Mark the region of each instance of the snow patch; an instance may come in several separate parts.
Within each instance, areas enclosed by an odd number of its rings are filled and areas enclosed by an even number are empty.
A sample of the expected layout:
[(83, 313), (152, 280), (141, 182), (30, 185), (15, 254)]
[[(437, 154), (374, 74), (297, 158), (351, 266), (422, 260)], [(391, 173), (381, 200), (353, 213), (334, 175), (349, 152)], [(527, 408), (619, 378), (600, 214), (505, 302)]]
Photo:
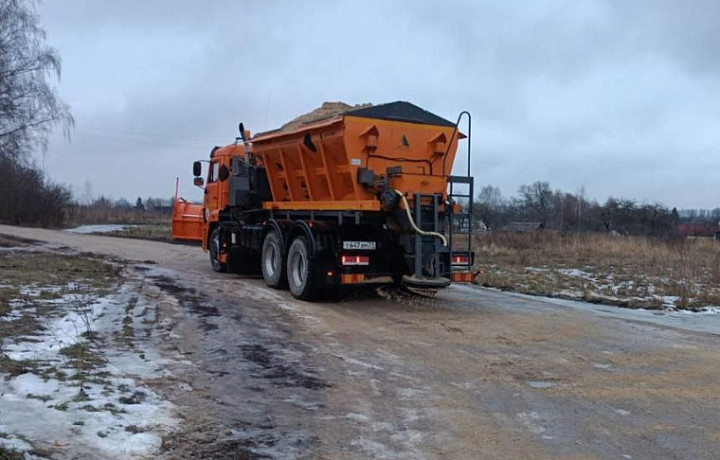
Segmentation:
[(518, 420), (527, 427), (530, 432), (537, 435), (541, 435), (547, 430), (538, 423), (542, 421), (542, 419), (538, 413), (534, 411), (529, 412), (519, 412), (517, 415)]
[[(154, 455), (160, 450), (163, 434), (173, 430), (177, 423), (174, 406), (136, 380), (170, 375), (163, 367), (168, 361), (162, 359), (150, 338), (156, 324), (155, 305), (139, 293), (141, 283), (128, 281), (113, 294), (99, 298), (86, 295), (67, 294), (51, 300), (33, 299), (36, 304), (53, 303), (54, 309), (40, 320), (42, 328), (26, 336), (3, 340), (0, 344), (5, 355), (13, 360), (30, 362), (29, 372), (10, 378), (0, 378), (0, 406), (1, 410), (0, 441), (4, 447), (26, 451), (35, 448), (61, 452), (70, 458), (126, 458)], [(79, 358), (61, 353), (64, 347), (83, 343), (98, 360), (91, 368), (79, 367), (72, 361)], [(4, 319), (17, 317), (20, 307), (25, 315), (34, 309), (28, 304), (16, 304)], [(124, 326), (129, 327), (141, 337), (127, 337), (128, 342), (122, 342)], [(30, 296), (42, 295), (30, 285), (20, 290)], [(96, 341), (88, 341), (88, 331), (99, 337)]]
[(349, 420), (353, 420), (353, 421), (366, 423), (370, 420), (368, 416), (363, 414), (353, 413), (349, 413), (342, 417)]
[(566, 276), (573, 277), (578, 277), (592, 279), (593, 275), (583, 270), (572, 268), (574, 269), (558, 269), (557, 271), (562, 274)]
[(86, 225), (64, 230), (71, 233), (85, 234), (98, 233), (105, 233), (110, 232), (121, 231), (127, 228), (133, 228), (138, 226), (136, 225), (129, 225), (107, 224), (101, 225)]

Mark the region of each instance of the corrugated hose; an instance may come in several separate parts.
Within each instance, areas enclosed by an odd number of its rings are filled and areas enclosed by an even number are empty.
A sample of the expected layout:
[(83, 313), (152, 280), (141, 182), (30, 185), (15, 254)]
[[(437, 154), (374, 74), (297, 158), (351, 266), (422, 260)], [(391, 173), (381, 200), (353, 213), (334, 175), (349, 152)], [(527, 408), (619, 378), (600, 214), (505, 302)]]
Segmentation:
[(443, 234), (437, 232), (431, 231), (425, 231), (419, 228), (416, 224), (412, 217), (409, 204), (405, 196), (400, 190), (394, 189), (395, 192), (400, 196), (402, 200), (409, 220), (412, 227), (415, 232), (421, 235), (428, 236), (433, 236), (439, 238), (442, 242), (443, 246), (447, 246), (447, 240)]

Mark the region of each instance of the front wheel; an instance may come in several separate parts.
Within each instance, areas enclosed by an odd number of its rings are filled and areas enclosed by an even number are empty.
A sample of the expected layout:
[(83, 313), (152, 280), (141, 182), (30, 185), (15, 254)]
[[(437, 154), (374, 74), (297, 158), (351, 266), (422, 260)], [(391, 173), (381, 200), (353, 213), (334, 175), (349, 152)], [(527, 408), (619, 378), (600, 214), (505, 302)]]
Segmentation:
[(317, 290), (311, 274), (309, 251), (307, 240), (305, 237), (297, 237), (292, 243), (288, 251), (287, 266), (287, 277), (290, 290), (294, 297), (303, 300), (311, 300), (315, 295)]
[(220, 231), (219, 227), (216, 227), (211, 234), (209, 245), (209, 252), (212, 269), (217, 272), (225, 272), (227, 268), (226, 264), (219, 261), (218, 257), (220, 253)]

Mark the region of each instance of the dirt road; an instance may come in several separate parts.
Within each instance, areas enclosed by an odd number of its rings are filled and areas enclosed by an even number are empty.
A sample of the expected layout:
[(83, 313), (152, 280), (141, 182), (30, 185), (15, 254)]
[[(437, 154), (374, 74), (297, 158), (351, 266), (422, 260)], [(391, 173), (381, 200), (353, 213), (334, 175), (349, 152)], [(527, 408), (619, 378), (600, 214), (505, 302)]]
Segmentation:
[(164, 318), (160, 354), (185, 357), (167, 364), (172, 376), (147, 383), (182, 409), (183, 429), (164, 441), (165, 458), (489, 458), (562, 458), (566, 459), (717, 458), (720, 451), (720, 335), (720, 316), (706, 315), (699, 320), (576, 305), (497, 292), (471, 286), (453, 286), (432, 301), (381, 295), (371, 289), (354, 292), (339, 302), (309, 303), (296, 301), (286, 292), (267, 289), (261, 280), (213, 273), (202, 251), (196, 247), (0, 226), (0, 232), (125, 259), (150, 282), (179, 301), (158, 307)]

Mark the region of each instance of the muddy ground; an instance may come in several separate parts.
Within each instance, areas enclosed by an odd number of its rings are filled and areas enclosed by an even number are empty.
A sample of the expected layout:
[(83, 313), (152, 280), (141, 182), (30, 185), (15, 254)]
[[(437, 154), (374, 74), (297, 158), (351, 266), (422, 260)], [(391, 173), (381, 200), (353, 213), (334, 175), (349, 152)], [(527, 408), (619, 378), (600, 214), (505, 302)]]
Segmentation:
[(561, 458), (565, 459), (716, 458), (720, 447), (720, 363), (718, 315), (697, 317), (664, 315), (532, 298), (471, 286), (454, 286), (431, 300), (416, 300), (367, 289), (351, 293), (341, 300), (318, 303), (296, 302), (288, 292), (267, 289), (261, 280), (213, 273), (203, 252), (198, 247), (0, 226), (0, 232), (50, 243), (58, 250), (73, 248), (129, 261), (128, 273), (139, 276), (162, 293), (156, 309), (164, 321), (158, 322), (156, 344), (166, 376), (142, 382), (177, 407), (180, 428), (164, 438), (160, 458), (311, 458), (332, 459), (355, 458)]

